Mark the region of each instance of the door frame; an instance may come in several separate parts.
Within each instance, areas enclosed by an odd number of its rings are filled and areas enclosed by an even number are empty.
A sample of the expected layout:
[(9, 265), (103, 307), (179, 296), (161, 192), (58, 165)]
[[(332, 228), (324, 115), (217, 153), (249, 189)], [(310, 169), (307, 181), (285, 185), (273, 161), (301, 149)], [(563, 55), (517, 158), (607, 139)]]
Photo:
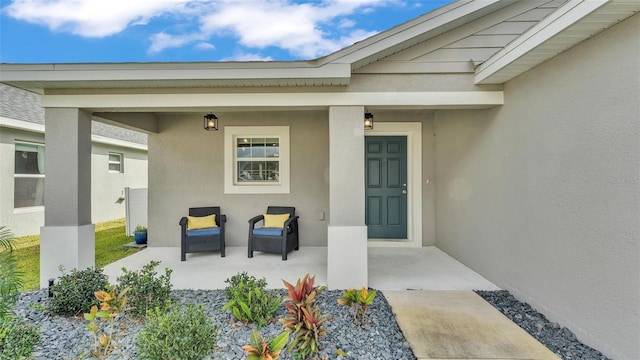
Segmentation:
[(407, 198), (407, 239), (368, 239), (368, 247), (422, 247), (422, 122), (376, 122), (373, 129), (365, 131), (365, 136), (407, 136), (407, 190), (409, 194)]

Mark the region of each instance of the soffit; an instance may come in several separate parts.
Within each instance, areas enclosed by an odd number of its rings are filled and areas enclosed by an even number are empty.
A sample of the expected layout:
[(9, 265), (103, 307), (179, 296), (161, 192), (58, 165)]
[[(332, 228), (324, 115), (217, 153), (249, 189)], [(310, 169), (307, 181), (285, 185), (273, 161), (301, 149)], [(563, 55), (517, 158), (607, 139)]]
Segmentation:
[(640, 0), (584, 0), (569, 2), (554, 13), (526, 32), (519, 38), (495, 54), (476, 69), (476, 84), (501, 84), (506, 82), (595, 35), (640, 11)]

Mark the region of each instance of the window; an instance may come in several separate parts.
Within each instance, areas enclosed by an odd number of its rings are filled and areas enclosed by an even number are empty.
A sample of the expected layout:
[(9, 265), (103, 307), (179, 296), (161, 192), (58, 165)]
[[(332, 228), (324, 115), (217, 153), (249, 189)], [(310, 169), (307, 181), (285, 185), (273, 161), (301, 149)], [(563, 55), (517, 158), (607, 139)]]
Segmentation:
[(285, 126), (248, 127), (238, 127), (228, 126), (224, 128), (225, 134), (225, 193), (240, 193), (244, 194), (259, 193), (289, 193), (289, 127)]
[(14, 208), (21, 208), (39, 206), (44, 206), (44, 182), (45, 176), (44, 172), (45, 168), (44, 145), (42, 144), (22, 142), (15, 142), (15, 149), (14, 188)]
[(124, 172), (122, 160), (123, 158), (123, 154), (119, 153), (117, 153), (109, 152), (108, 157), (109, 158), (108, 162), (109, 172), (112, 173), (122, 173)]
[(249, 137), (240, 137), (236, 139), (236, 184), (247, 183), (275, 183), (279, 182), (279, 167), (280, 163), (279, 138)]

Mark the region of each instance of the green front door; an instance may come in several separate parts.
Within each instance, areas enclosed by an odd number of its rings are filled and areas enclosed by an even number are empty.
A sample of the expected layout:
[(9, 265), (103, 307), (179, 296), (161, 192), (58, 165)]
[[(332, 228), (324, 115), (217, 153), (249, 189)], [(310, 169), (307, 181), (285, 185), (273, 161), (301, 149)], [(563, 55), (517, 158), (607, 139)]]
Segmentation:
[(365, 141), (365, 173), (366, 178), (365, 201), (365, 223), (368, 227), (368, 238), (407, 239), (407, 136), (366, 136)]

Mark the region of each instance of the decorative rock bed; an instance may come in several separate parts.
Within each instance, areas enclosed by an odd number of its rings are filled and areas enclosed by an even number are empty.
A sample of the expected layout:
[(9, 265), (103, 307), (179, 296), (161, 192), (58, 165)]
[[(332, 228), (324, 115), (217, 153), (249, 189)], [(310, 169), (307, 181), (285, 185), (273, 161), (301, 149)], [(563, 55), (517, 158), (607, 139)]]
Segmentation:
[[(381, 291), (368, 309), (365, 326), (356, 326), (350, 309), (339, 305), (336, 300), (342, 295), (340, 290), (326, 290), (316, 299), (322, 313), (328, 315), (326, 326), (328, 333), (321, 341), (322, 350), (319, 357), (331, 359), (345, 359), (336, 352), (341, 351), (347, 354), (349, 359), (377, 359), (402, 360), (415, 358), (397, 323), (389, 305)], [(93, 342), (92, 334), (85, 328), (86, 322), (81, 317), (71, 318), (52, 315), (46, 311), (47, 290), (42, 290), (22, 294), (14, 312), (41, 327), (41, 341), (34, 353), (35, 360), (89, 358)], [(606, 356), (578, 341), (571, 331), (547, 320), (544, 316), (533, 309), (527, 304), (517, 301), (508, 291), (475, 291), (482, 297), (564, 360), (608, 360)], [(216, 343), (208, 359), (233, 360), (245, 359), (246, 355), (240, 346), (247, 345), (252, 327), (235, 321), (228, 313), (221, 310), (226, 301), (223, 290), (178, 290), (171, 292), (175, 302), (183, 304), (193, 303), (202, 305), (218, 328)], [(141, 319), (127, 315), (117, 317), (118, 327), (124, 329), (118, 338), (116, 348), (107, 359), (136, 359), (135, 339), (143, 324)], [(262, 328), (261, 332), (265, 338), (272, 338), (284, 330), (277, 321)], [(292, 358), (284, 351), (280, 359), (287, 360)], [(285, 312), (282, 306), (275, 315), (279, 317)]]

